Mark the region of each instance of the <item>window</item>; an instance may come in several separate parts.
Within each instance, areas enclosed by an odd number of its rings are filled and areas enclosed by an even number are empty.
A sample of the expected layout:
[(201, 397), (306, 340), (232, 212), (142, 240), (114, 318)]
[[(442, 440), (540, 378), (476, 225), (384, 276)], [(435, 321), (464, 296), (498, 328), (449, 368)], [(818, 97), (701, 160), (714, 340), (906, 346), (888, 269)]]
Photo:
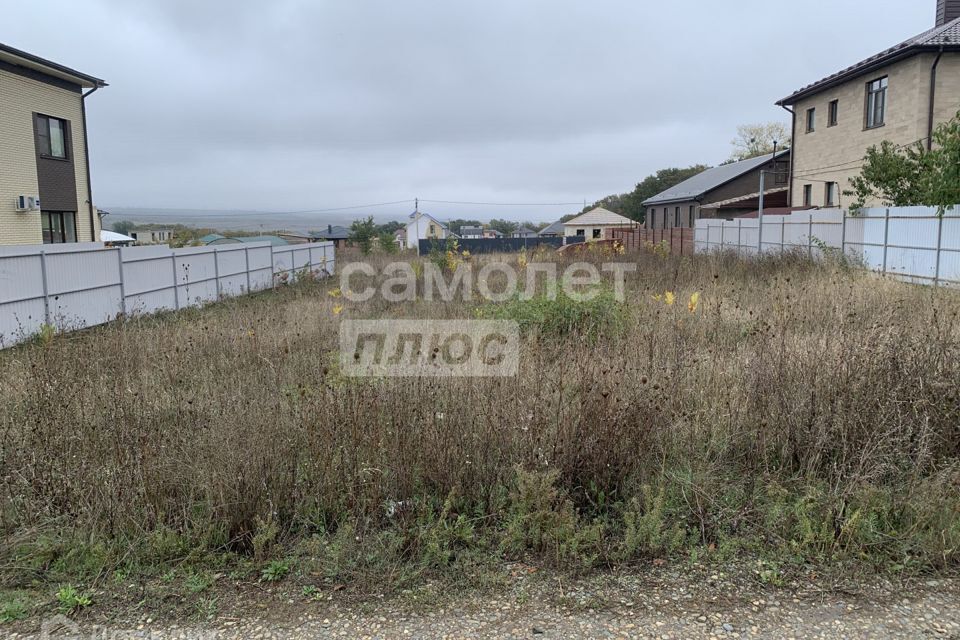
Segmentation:
[(66, 138), (66, 121), (48, 116), (38, 115), (37, 120), (39, 151), (42, 156), (64, 159), (67, 159)]
[(44, 244), (62, 243), (71, 242), (77, 242), (75, 220), (75, 213), (71, 212), (55, 212), (41, 211), (41, 217), (43, 240)]
[(674, 213), (674, 227), (680, 227), (681, 225), (680, 216), (681, 218), (681, 207), (677, 206)]
[(585, 230), (583, 229), (577, 229), (576, 231), (576, 235), (581, 237), (585, 236)]
[(690, 204), (688, 213), (689, 219), (689, 227), (692, 228), (695, 226), (695, 206)]
[(592, 232), (592, 238), (596, 239), (600, 239), (602, 236), (602, 229), (593, 229)]
[(834, 100), (829, 103), (828, 118), (828, 127), (832, 127), (838, 125), (839, 104), (839, 100)]
[(832, 207), (838, 205), (838, 183), (834, 182), (828, 182), (825, 186), (825, 206)]
[(810, 133), (815, 131), (816, 108), (809, 108), (806, 113), (806, 132)]
[(803, 185), (803, 206), (812, 206), (812, 190), (813, 186), (811, 184)]
[(436, 236), (437, 234), (435, 225), (431, 224), (430, 223), (429, 230), (429, 235), (432, 236)]
[(888, 79), (884, 77), (867, 84), (866, 103), (866, 128), (874, 128), (883, 126), (885, 121), (886, 104), (886, 100), (888, 84)]

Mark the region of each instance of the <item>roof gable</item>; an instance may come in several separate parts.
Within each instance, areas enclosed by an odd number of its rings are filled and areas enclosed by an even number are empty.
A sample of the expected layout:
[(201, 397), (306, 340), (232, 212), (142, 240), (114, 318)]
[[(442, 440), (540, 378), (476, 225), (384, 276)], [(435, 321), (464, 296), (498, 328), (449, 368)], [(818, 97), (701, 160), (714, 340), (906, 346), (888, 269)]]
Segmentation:
[(597, 207), (562, 224), (566, 226), (599, 225), (617, 225), (638, 224), (634, 220), (608, 210), (601, 207)]
[[(763, 166), (775, 158), (770, 154), (766, 154), (757, 157), (708, 169), (642, 202), (644, 206), (662, 203), (697, 199), (706, 193)], [(781, 159), (791, 151), (787, 149), (776, 153), (776, 159)]]
[(952, 21), (924, 32), (888, 49), (800, 89), (789, 96), (778, 101), (776, 105), (791, 105), (803, 98), (820, 92), (878, 68), (925, 51), (936, 51), (941, 48), (960, 51), (960, 17)]

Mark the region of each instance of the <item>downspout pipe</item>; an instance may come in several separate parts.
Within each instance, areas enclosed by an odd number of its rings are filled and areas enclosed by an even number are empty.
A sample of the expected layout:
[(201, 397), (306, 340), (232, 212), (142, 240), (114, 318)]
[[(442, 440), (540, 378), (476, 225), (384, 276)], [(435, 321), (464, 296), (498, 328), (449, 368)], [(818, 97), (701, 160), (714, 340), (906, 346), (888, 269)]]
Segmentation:
[(930, 80), (929, 103), (927, 141), (927, 151), (932, 150), (932, 137), (934, 128), (935, 108), (936, 87), (938, 66), (943, 55), (945, 47), (941, 46), (937, 56), (931, 68)]
[(794, 109), (781, 104), (781, 108), (791, 114), (791, 133), (790, 156), (788, 174), (788, 206), (792, 207), (793, 184), (794, 170), (795, 144), (796, 120), (796, 113)]
[(86, 168), (86, 179), (88, 194), (88, 200), (89, 216), (91, 231), (91, 242), (98, 242), (95, 220), (96, 213), (95, 213), (92, 195), (92, 186), (89, 147), (87, 122), (86, 111), (86, 98), (91, 95), (99, 89), (102, 85), (95, 85), (90, 90), (82, 94), (81, 99), (81, 107), (84, 141), (84, 153)]

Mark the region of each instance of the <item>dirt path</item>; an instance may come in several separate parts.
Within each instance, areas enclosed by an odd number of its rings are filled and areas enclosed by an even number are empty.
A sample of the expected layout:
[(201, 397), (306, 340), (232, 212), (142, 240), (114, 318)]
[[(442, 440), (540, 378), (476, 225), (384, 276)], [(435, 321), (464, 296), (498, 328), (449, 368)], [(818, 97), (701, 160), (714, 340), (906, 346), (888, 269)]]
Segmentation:
[(710, 574), (690, 583), (690, 576), (630, 575), (587, 580), (568, 585), (545, 580), (511, 589), (508, 596), (438, 596), (435, 602), (403, 600), (313, 601), (289, 598), (264, 607), (263, 596), (205, 623), (157, 623), (146, 617), (129, 622), (69, 623), (58, 631), (49, 619), (46, 631), (6, 636), (17, 640), (49, 638), (149, 638), (153, 640), (245, 640), (331, 638), (683, 638), (960, 638), (960, 580), (934, 580), (918, 583), (905, 590), (889, 584), (859, 585), (854, 594), (795, 585), (775, 590)]

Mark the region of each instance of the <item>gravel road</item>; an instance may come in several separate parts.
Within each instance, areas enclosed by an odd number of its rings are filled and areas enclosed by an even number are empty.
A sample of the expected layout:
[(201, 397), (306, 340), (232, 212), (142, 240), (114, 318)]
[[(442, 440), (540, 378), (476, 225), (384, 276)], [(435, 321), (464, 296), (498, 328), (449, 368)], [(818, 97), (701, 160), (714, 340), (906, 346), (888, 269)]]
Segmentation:
[[(960, 580), (944, 579), (923, 581), (904, 587), (888, 583), (859, 585), (853, 590), (805, 586), (795, 583), (778, 589), (720, 574), (688, 575), (667, 573), (615, 576), (576, 581), (568, 585), (555, 578), (517, 584), (501, 595), (438, 595), (435, 602), (383, 599), (338, 601), (331, 596), (308, 601), (279, 592), (250, 601), (205, 623), (158, 623), (147, 617), (128, 622), (68, 623), (58, 631), (49, 619), (45, 631), (6, 636), (20, 640), (54, 638), (149, 638), (153, 640), (245, 640), (329, 638), (526, 638), (531, 639), (604, 638), (800, 638), (960, 638)], [(264, 606), (264, 597), (275, 602)]]

